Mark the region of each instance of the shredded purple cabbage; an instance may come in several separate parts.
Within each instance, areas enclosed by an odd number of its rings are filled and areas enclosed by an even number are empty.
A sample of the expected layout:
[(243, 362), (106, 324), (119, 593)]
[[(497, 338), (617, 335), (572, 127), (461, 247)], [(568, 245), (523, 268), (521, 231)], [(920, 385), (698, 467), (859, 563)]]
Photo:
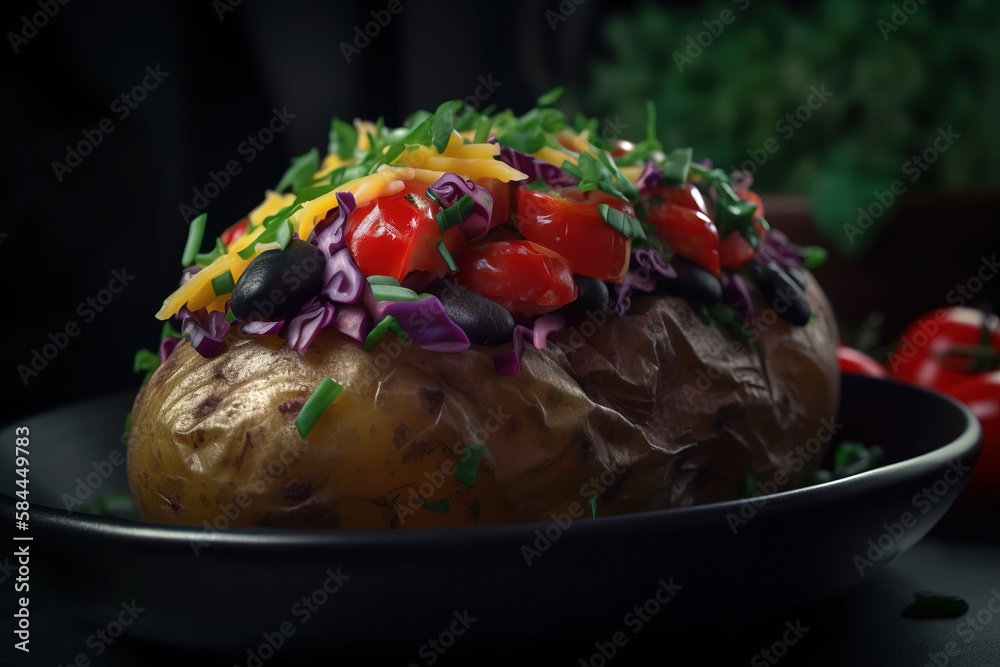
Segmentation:
[(543, 180), (549, 185), (554, 187), (573, 186), (577, 184), (578, 180), (570, 174), (557, 166), (506, 146), (501, 146), (499, 160), (527, 175), (526, 182), (532, 182), (539, 179)]
[(286, 325), (286, 320), (268, 321), (264, 321), (251, 321), (242, 325), (241, 332), (247, 335), (254, 336), (261, 336), (279, 334)]
[(166, 337), (161, 340), (159, 350), (160, 364), (164, 363), (182, 339), (174, 337)]
[(332, 325), (338, 330), (360, 342), (364, 342), (374, 323), (372, 316), (362, 304), (345, 304), (337, 307), (336, 314)]
[(520, 363), (523, 354), (525, 340), (530, 340), (533, 346), (538, 349), (544, 349), (547, 344), (547, 337), (553, 333), (564, 328), (565, 320), (561, 314), (552, 313), (538, 317), (530, 328), (522, 325), (515, 326), (512, 339), (513, 349), (500, 353), (494, 357), (495, 370), (498, 376), (508, 376), (520, 374), (521, 370)]
[(652, 159), (646, 162), (642, 173), (635, 183), (636, 188), (640, 190), (660, 185), (663, 175), (663, 171)]
[(305, 354), (309, 346), (313, 342), (319, 331), (333, 322), (336, 312), (336, 307), (319, 294), (306, 302), (297, 314), (289, 321), (286, 336), (286, 344), (301, 355)]
[(193, 312), (184, 306), (178, 312), (182, 322), (181, 331), (190, 338), (191, 344), (199, 354), (207, 358), (214, 357), (222, 351), (225, 336), (230, 331), (230, 324), (226, 319), (225, 313), (220, 311), (208, 311), (206, 307)]
[(619, 316), (623, 316), (631, 306), (631, 293), (636, 290), (648, 293), (653, 291), (660, 279), (677, 277), (676, 271), (665, 261), (662, 254), (652, 247), (633, 251), (627, 272), (622, 281), (615, 286), (615, 311)]
[(490, 228), (493, 209), (493, 201), (491, 195), (481, 186), (454, 173), (446, 173), (427, 189), (428, 193), (433, 193), (442, 207), (447, 209), (468, 193), (475, 203), (471, 211), (458, 226), (468, 241), (483, 236)]
[(432, 294), (415, 301), (376, 301), (369, 291), (366, 295), (366, 303), (376, 322), (388, 315), (392, 315), (415, 344), (424, 349), (440, 352), (459, 352), (469, 349), (470, 343), (466, 333), (448, 317), (440, 300)]
[(763, 264), (772, 261), (786, 267), (801, 267), (801, 258), (796, 245), (782, 232), (776, 229), (772, 229), (763, 235), (756, 259)]
[(722, 302), (731, 307), (737, 312), (745, 324), (750, 323), (756, 315), (756, 310), (749, 289), (747, 281), (739, 274), (730, 274), (724, 272), (721, 277), (722, 285)]
[(342, 247), (327, 258), (324, 269), (324, 284), (321, 294), (327, 298), (330, 302), (342, 304), (352, 304), (358, 302), (362, 297), (367, 281), (355, 262), (348, 248)]

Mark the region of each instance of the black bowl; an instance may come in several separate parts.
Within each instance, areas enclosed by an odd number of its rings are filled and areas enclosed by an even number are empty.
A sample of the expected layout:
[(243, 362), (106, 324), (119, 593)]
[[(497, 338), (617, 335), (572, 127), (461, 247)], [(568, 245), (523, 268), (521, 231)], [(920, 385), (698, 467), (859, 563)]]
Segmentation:
[[(232, 529), (223, 532), (150, 524), (65, 511), (65, 500), (99, 481), (97, 492), (127, 491), (120, 438), (121, 420), (133, 397), (121, 394), (38, 415), (4, 429), (4, 442), (13, 443), (13, 426), (28, 425), (31, 431), (30, 529), (22, 534), (33, 537), (32, 577), (45, 578), (63, 592), (67, 614), (102, 627), (132, 601), (145, 610), (124, 631), (136, 638), (205, 649), (260, 646), (283, 635), (295, 637), (296, 650), (388, 641), (414, 647), (471, 624), (476, 642), (564, 633), (591, 632), (595, 638), (638, 632), (652, 615), (719, 618), (820, 601), (853, 587), (922, 538), (956, 498), (978, 453), (981, 428), (967, 408), (946, 397), (902, 384), (854, 376), (843, 377), (839, 438), (882, 445), (890, 461), (880, 468), (845, 479), (750, 500), (592, 520), (430, 531), (320, 532)], [(3, 456), (1, 509), (4, 523), (15, 522), (13, 456)]]

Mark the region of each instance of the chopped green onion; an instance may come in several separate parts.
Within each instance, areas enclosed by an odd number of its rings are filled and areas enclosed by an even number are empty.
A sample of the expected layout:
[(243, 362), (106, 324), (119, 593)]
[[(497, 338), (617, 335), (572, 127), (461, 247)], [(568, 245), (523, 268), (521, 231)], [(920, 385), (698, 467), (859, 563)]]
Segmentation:
[(306, 153), (292, 159), (291, 165), (286, 171), (275, 188), (276, 192), (282, 192), (291, 186), (293, 192), (311, 184), (314, 174), (318, 171), (320, 160), (318, 150), (314, 148)]
[(455, 476), (457, 481), (471, 488), (475, 486), (477, 481), (477, 473), (480, 462), (485, 451), (485, 446), (477, 443), (468, 443), (462, 456), (458, 463)]
[(828, 258), (828, 253), (823, 247), (812, 245), (814, 246), (805, 246), (799, 247), (799, 253), (802, 259), (804, 266), (809, 269), (817, 269), (823, 266), (826, 262)]
[(597, 515), (597, 501), (596, 496), (591, 495), (589, 498), (589, 503), (592, 513), (592, 518), (596, 519)]
[(399, 286), (399, 283), (397, 279), (391, 276), (377, 275), (367, 277), (367, 280), (370, 285), (382, 285)]
[(431, 126), (431, 143), (439, 153), (443, 153), (449, 142), (453, 131), (455, 127), (455, 117), (456, 113), (461, 106), (461, 101), (453, 100), (442, 103), (435, 112)]
[(558, 86), (537, 98), (537, 106), (548, 106), (553, 104), (560, 99), (564, 92), (564, 86)]
[(598, 204), (598, 211), (605, 222), (614, 229), (618, 231), (630, 239), (645, 239), (646, 237), (641, 224), (636, 218), (610, 206), (605, 203)]
[(222, 242), (221, 238), (217, 238), (213, 250), (208, 253), (200, 253), (195, 256), (194, 263), (203, 268), (207, 266), (220, 257), (226, 254), (226, 247)]
[(445, 498), (439, 501), (427, 501), (422, 495), (418, 495), (419, 502), (421, 506), (435, 513), (449, 513), (451, 508), (449, 499)]
[(303, 406), (295, 421), (296, 428), (303, 439), (307, 437), (320, 418), (330, 407), (342, 392), (344, 388), (339, 384), (328, 377), (323, 379)]
[(207, 218), (207, 213), (202, 213), (194, 218), (189, 225), (189, 233), (182, 256), (182, 266), (186, 268), (191, 266), (201, 245), (205, 229)]
[(439, 253), (442, 257), (448, 267), (449, 271), (454, 272), (458, 270), (457, 266), (451, 254), (448, 250), (444, 242), (444, 238), (437, 238), (437, 248)]
[(239, 251), (238, 255), (243, 259), (250, 259), (254, 254), (256, 245), (277, 242), (284, 248), (291, 241), (292, 229), (289, 217), (303, 207), (301, 203), (293, 203), (281, 209), (273, 215), (266, 217), (262, 224), (265, 228), (264, 232), (250, 243), (247, 247)]
[(231, 323), (235, 321), (236, 317), (231, 308), (227, 310), (225, 315), (227, 322)]
[(333, 117), (330, 128), (328, 152), (335, 154), (342, 160), (350, 159), (354, 154), (357, 144), (357, 132), (354, 125)]
[(411, 342), (411, 338), (402, 327), (397, 320), (393, 319), (389, 325), (389, 330), (397, 336), (401, 340), (406, 343)]
[[(466, 218), (475, 206), (475, 202), (469, 194), (464, 194), (455, 204), (443, 209), (436, 214), (435, 218), (442, 233), (459, 224)], [(428, 191), (433, 193), (433, 189)]]
[(225, 273), (212, 279), (211, 283), (216, 296), (221, 296), (227, 294), (231, 294), (235, 286), (235, 281), (231, 270), (227, 270)]
[(485, 143), (489, 138), (490, 131), (492, 128), (492, 119), (487, 115), (483, 115), (476, 126), (475, 133), (473, 140), (473, 143)]
[(370, 284), (374, 298), (378, 301), (394, 301), (407, 302), (420, 300), (422, 297), (412, 290), (400, 286), (375, 284)]
[(386, 316), (377, 324), (371, 330), (366, 337), (363, 346), (365, 350), (369, 352), (375, 348), (387, 331), (395, 321), (394, 316)]
[(665, 163), (661, 166), (663, 170), (663, 179), (683, 183), (687, 182), (692, 163), (693, 149), (689, 148), (674, 149), (668, 156)]

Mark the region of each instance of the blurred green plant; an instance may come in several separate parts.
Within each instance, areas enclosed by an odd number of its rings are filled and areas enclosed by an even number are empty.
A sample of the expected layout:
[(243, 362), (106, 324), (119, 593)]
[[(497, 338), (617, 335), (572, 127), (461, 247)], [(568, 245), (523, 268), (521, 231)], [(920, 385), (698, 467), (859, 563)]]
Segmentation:
[[(1000, 105), (1000, 4), (986, 0), (957, 0), (951, 3), (887, 2), (877, 4), (850, 0), (819, 0), (807, 11), (794, 10), (783, 4), (735, 0), (698, 7), (668, 8), (643, 3), (634, 13), (613, 15), (601, 29), (609, 54), (593, 63), (593, 83), (583, 106), (636, 128), (643, 128), (645, 100), (655, 100), (659, 135), (666, 147), (694, 146), (696, 158), (710, 157), (717, 167), (753, 167), (756, 190), (810, 196), (817, 225), (841, 252), (852, 257), (862, 256), (879, 234), (867, 233), (850, 242), (843, 226), (858, 223), (858, 207), (867, 208), (895, 180), (902, 180), (908, 190), (976, 190), (1000, 184), (1000, 134), (996, 128)], [(961, 137), (913, 182), (913, 170), (903, 173), (908, 160), (932, 146), (939, 129), (951, 126)], [(807, 102), (812, 91), (824, 86), (833, 94), (798, 128), (781, 120)], [(716, 36), (706, 27), (728, 9), (733, 20), (714, 24)], [(767, 153), (764, 144), (773, 138), (779, 149)], [(883, 215), (874, 222), (880, 227), (893, 216)]]

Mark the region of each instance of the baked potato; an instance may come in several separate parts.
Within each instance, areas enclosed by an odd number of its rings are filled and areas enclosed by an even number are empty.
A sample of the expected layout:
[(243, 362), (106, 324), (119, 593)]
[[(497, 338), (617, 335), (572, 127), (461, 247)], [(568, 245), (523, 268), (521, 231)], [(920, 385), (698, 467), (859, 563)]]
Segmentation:
[[(187, 343), (179, 345), (141, 391), (135, 402), (128, 453), (129, 480), (143, 518), (161, 523), (361, 529), (457, 526), (541, 520), (571, 512), (603, 516), (737, 498), (748, 475), (768, 481), (781, 471), (789, 476), (786, 489), (805, 482), (822, 457), (822, 450), (804, 461), (794, 455), (836, 411), (839, 375), (834, 353), (838, 333), (825, 298), (810, 277), (807, 294), (816, 316), (802, 328), (778, 318), (761, 333), (757, 345), (745, 345), (703, 321), (688, 300), (659, 296), (637, 298), (626, 316), (580, 317), (552, 336), (544, 350), (526, 347), (520, 375), (499, 378), (494, 371), (495, 348), (481, 346), (456, 354), (440, 354), (394, 341), (371, 353), (339, 331), (324, 329), (304, 356), (289, 349), (278, 339), (230, 338), (226, 353), (206, 360)], [(293, 424), (298, 410), (323, 377), (337, 377), (345, 391), (303, 440)]]
[(355, 529), (465, 526), (619, 514), (738, 498), (755, 479), (767, 490), (800, 486), (818, 466), (831, 435), (838, 394), (837, 334), (827, 301), (807, 270), (818, 254), (768, 229), (761, 202), (744, 181), (691, 161), (691, 149), (663, 153), (653, 136), (638, 145), (596, 146), (554, 109), (486, 116), (455, 101), (391, 130), (380, 124), (334, 122), (336, 144), (322, 163), (303, 155), (250, 215), (225, 231), (210, 252), (199, 253), (206, 217), (195, 218), (185, 247), (183, 280), (156, 317), (180, 319), (184, 337), (164, 334), (157, 368), (135, 399), (128, 448), (128, 476), (142, 517), (151, 521), (225, 528), (229, 525)]

